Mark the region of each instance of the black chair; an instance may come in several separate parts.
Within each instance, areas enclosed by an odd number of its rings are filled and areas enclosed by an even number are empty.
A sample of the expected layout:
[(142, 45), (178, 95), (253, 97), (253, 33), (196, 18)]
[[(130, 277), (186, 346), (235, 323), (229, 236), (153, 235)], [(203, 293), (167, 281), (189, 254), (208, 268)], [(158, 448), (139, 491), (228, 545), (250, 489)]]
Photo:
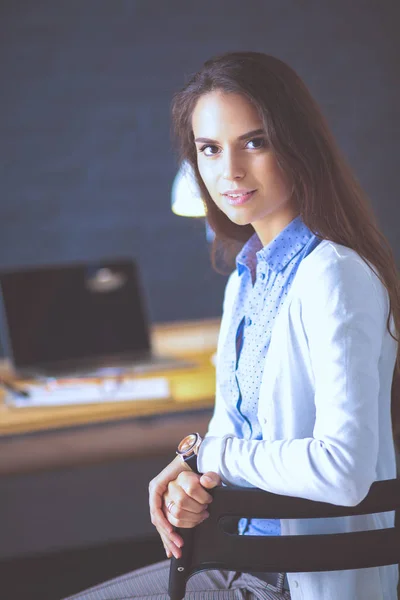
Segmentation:
[[(274, 494), (253, 488), (219, 487), (212, 490), (213, 500), (209, 505), (209, 518), (195, 528), (177, 530), (184, 540), (181, 559), (171, 558), (169, 585), (170, 600), (180, 600), (184, 597), (187, 579), (202, 570), (220, 569), (244, 572), (302, 572), (343, 570), (395, 564), (400, 564), (400, 479), (374, 482), (366, 498), (355, 507), (345, 507), (293, 497)], [(321, 518), (368, 514), (396, 510), (395, 527), (386, 529), (336, 534), (278, 536), (245, 536), (229, 533), (224, 526), (224, 522), (240, 517), (282, 519)]]

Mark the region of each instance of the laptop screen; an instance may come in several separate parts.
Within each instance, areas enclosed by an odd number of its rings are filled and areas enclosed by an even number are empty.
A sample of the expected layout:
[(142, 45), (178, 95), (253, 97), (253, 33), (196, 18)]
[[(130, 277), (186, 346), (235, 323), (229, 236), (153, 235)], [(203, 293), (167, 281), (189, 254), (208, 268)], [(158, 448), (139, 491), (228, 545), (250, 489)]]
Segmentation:
[(0, 273), (0, 281), (10, 356), (15, 367), (31, 367), (67, 361), (75, 361), (141, 354), (150, 350), (150, 340), (137, 266), (131, 259), (112, 262), (43, 267)]

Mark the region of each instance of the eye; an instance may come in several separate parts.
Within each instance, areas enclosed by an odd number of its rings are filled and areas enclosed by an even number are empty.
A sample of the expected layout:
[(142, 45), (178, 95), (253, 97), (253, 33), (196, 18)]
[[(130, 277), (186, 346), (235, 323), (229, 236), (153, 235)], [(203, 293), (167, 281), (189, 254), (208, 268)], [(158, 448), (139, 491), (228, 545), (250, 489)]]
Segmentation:
[(266, 139), (263, 137), (257, 137), (259, 138), (254, 138), (248, 141), (245, 147), (249, 147), (249, 143), (253, 146), (249, 148), (252, 149), (258, 149), (266, 147), (267, 143)]
[(205, 156), (213, 156), (217, 154), (218, 152), (218, 147), (214, 145), (208, 145), (204, 145), (203, 146), (199, 148), (199, 152), (202, 153), (204, 153)]

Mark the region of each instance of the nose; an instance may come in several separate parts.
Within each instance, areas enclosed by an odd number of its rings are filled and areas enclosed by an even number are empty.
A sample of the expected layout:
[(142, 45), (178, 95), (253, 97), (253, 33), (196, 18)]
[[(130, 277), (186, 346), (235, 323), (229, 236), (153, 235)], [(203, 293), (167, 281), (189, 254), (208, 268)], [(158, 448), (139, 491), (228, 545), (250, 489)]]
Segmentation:
[(234, 180), (243, 178), (245, 174), (245, 169), (238, 155), (232, 151), (225, 151), (223, 157), (223, 162), (222, 175), (224, 179), (229, 180)]

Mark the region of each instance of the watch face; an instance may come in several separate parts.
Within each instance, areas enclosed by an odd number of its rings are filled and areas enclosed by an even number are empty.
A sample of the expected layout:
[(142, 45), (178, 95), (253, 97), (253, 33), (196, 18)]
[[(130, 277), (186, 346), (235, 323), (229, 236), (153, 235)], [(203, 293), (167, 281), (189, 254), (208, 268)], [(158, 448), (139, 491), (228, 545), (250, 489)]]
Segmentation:
[(177, 450), (179, 454), (185, 454), (192, 449), (197, 440), (197, 434), (192, 433), (188, 435), (179, 443), (178, 450)]

